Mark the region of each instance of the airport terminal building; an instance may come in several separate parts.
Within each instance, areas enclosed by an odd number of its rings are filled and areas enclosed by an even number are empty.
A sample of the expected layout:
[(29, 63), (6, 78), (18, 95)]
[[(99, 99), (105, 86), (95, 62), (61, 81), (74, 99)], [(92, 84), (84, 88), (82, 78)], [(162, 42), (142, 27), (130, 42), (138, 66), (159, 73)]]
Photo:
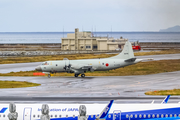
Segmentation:
[(75, 29), (75, 33), (69, 33), (67, 34), (67, 38), (61, 38), (62, 43), (61, 44), (61, 50), (91, 50), (96, 51), (96, 50), (100, 51), (115, 50), (119, 49), (123, 49), (123, 47), (125, 43), (128, 39), (122, 39), (124, 38), (116, 39), (115, 39), (111, 37), (105, 36), (107, 37), (93, 36), (94, 35), (90, 32), (79, 32), (79, 29)]

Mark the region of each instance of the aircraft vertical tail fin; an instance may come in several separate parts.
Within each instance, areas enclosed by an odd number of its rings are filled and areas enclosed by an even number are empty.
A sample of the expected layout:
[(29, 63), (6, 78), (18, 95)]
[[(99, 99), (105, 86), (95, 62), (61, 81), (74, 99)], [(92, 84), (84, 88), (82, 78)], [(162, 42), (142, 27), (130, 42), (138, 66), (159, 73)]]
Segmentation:
[(111, 100), (109, 104), (105, 107), (99, 116), (98, 119), (105, 119), (107, 116), (109, 112), (114, 101), (115, 100)]
[(125, 44), (123, 49), (121, 53), (120, 52), (117, 56), (111, 57), (109, 58), (113, 59), (126, 59), (135, 58), (134, 55), (134, 54), (131, 43), (130, 43), (128, 40)]
[(160, 103), (162, 104), (166, 104), (168, 101), (170, 97), (170, 95), (169, 95)]

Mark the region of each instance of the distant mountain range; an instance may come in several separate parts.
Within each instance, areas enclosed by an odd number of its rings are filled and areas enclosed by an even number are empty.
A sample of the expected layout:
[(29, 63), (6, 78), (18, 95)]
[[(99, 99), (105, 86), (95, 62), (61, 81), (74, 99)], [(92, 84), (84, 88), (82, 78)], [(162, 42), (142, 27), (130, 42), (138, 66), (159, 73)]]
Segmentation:
[(160, 29), (159, 32), (180, 32), (180, 26), (179, 25), (165, 29)]

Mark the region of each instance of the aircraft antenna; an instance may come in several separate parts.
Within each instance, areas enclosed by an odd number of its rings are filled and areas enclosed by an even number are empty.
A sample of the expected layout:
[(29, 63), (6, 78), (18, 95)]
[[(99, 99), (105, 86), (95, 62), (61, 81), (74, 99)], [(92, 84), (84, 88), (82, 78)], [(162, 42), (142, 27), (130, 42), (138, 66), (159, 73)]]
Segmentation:
[(96, 25), (95, 27), (95, 37), (96, 35)]
[(64, 37), (64, 25), (63, 27), (63, 39)]
[(112, 37), (112, 24), (111, 26), (111, 39)]

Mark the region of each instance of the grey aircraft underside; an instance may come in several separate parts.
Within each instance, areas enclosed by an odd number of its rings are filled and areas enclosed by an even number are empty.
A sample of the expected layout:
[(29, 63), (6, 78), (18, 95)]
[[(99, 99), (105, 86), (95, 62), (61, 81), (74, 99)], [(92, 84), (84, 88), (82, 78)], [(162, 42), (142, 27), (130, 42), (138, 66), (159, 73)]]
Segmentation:
[(136, 59), (133, 52), (131, 43), (128, 40), (125, 44), (123, 51), (117, 55), (113, 57), (98, 59), (92, 59), (74, 60), (68, 60), (66, 57), (64, 60), (54, 61), (49, 61), (43, 62), (40, 66), (36, 67), (36, 70), (48, 74), (48, 77), (51, 77), (51, 74), (55, 73), (60, 72), (74, 73), (74, 76), (77, 77), (81, 74), (81, 77), (85, 77), (85, 73), (88, 71), (92, 71), (90, 72), (97, 71), (103, 71), (115, 69), (122, 67), (123, 67), (137, 63), (141, 61), (143, 59)]

